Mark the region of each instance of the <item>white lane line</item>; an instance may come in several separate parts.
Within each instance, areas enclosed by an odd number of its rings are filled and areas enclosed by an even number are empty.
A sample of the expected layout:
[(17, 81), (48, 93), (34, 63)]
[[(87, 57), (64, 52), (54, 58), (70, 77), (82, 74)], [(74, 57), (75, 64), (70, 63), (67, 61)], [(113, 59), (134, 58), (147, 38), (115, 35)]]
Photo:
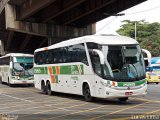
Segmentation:
[(12, 96), (2, 93), (0, 93), (0, 95), (1, 95), (15, 99), (28, 102), (33, 103), (35, 102), (28, 100), (16, 97)]

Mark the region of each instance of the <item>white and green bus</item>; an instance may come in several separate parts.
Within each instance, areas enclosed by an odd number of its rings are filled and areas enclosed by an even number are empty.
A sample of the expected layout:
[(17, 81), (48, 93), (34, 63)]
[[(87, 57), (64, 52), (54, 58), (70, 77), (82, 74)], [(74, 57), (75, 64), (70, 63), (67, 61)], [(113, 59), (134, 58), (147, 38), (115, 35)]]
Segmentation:
[(9, 86), (12, 86), (14, 84), (32, 84), (33, 86), (34, 82), (34, 78), (33, 63), (33, 55), (29, 54), (15, 53), (12, 53), (8, 54), (4, 56), (0, 57), (0, 82), (3, 83), (8, 83)]
[(117, 98), (121, 101), (127, 101), (128, 97), (145, 95), (147, 91), (147, 86), (145, 76), (145, 69), (143, 57), (141, 49), (137, 41), (133, 39), (126, 37), (122, 36), (106, 35), (91, 35), (87, 36), (76, 38), (58, 43), (45, 48), (42, 48), (35, 50), (34, 57), (34, 71), (35, 87), (41, 90), (46, 94), (50, 95), (54, 92), (70, 93), (71, 94), (83, 95), (86, 101), (92, 101), (94, 97), (103, 98)]

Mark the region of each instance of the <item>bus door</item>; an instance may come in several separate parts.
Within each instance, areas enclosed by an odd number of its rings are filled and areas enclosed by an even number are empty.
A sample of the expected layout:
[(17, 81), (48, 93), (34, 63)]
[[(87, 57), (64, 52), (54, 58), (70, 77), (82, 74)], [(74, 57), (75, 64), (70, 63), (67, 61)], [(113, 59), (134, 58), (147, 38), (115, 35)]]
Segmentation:
[(99, 97), (102, 96), (104, 89), (103, 91), (103, 87), (100, 82), (101, 82), (102, 76), (102, 71), (101, 67), (102, 67), (100, 63), (100, 59), (98, 55), (99, 54), (92, 53), (91, 55), (90, 53), (92, 65), (94, 73), (94, 74), (93, 88), (96, 88), (94, 89), (97, 97), (98, 95)]
[(81, 86), (80, 82), (82, 78), (83, 70), (83, 65), (77, 64), (79, 65), (71, 65), (71, 76), (70, 80), (71, 84), (71, 88), (72, 92), (78, 94), (80, 92), (80, 88)]

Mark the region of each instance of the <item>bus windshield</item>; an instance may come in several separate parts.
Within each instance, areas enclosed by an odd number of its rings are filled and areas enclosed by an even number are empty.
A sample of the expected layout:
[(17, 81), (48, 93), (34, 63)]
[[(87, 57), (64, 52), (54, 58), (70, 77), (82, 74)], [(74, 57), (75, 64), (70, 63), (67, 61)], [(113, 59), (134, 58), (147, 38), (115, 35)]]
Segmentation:
[(29, 57), (16, 57), (12, 60), (14, 61), (13, 64), (13, 73), (12, 71), (13, 75), (22, 76), (33, 76), (34, 72), (33, 71), (33, 58)]
[[(104, 78), (110, 80), (121, 82), (122, 81), (134, 81), (141, 80), (145, 78), (145, 69), (144, 62), (140, 47), (139, 45), (115, 45), (117, 46), (109, 45), (111, 46), (103, 45), (98, 45), (98, 49), (102, 51), (104, 55), (105, 61), (103, 62), (105, 62), (103, 66), (103, 71), (99, 68), (101, 67), (100, 64), (99, 57), (91, 55), (91, 60), (93, 68), (95, 72), (96, 73), (101, 76), (102, 71), (104, 74)], [(99, 67), (96, 66), (99, 65)]]

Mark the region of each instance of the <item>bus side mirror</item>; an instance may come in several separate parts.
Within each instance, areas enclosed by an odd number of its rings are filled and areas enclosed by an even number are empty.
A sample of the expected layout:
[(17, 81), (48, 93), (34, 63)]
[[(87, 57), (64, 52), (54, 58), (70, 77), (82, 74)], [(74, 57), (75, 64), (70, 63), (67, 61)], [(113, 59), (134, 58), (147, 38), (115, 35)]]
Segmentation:
[(10, 68), (14, 67), (13, 66), (12, 62), (8, 63), (10, 64)]
[(95, 49), (93, 49), (93, 53), (94, 51), (97, 55), (98, 53), (98, 55), (100, 59), (100, 63), (103, 64), (104, 64), (104, 56), (102, 52), (102, 51)]

